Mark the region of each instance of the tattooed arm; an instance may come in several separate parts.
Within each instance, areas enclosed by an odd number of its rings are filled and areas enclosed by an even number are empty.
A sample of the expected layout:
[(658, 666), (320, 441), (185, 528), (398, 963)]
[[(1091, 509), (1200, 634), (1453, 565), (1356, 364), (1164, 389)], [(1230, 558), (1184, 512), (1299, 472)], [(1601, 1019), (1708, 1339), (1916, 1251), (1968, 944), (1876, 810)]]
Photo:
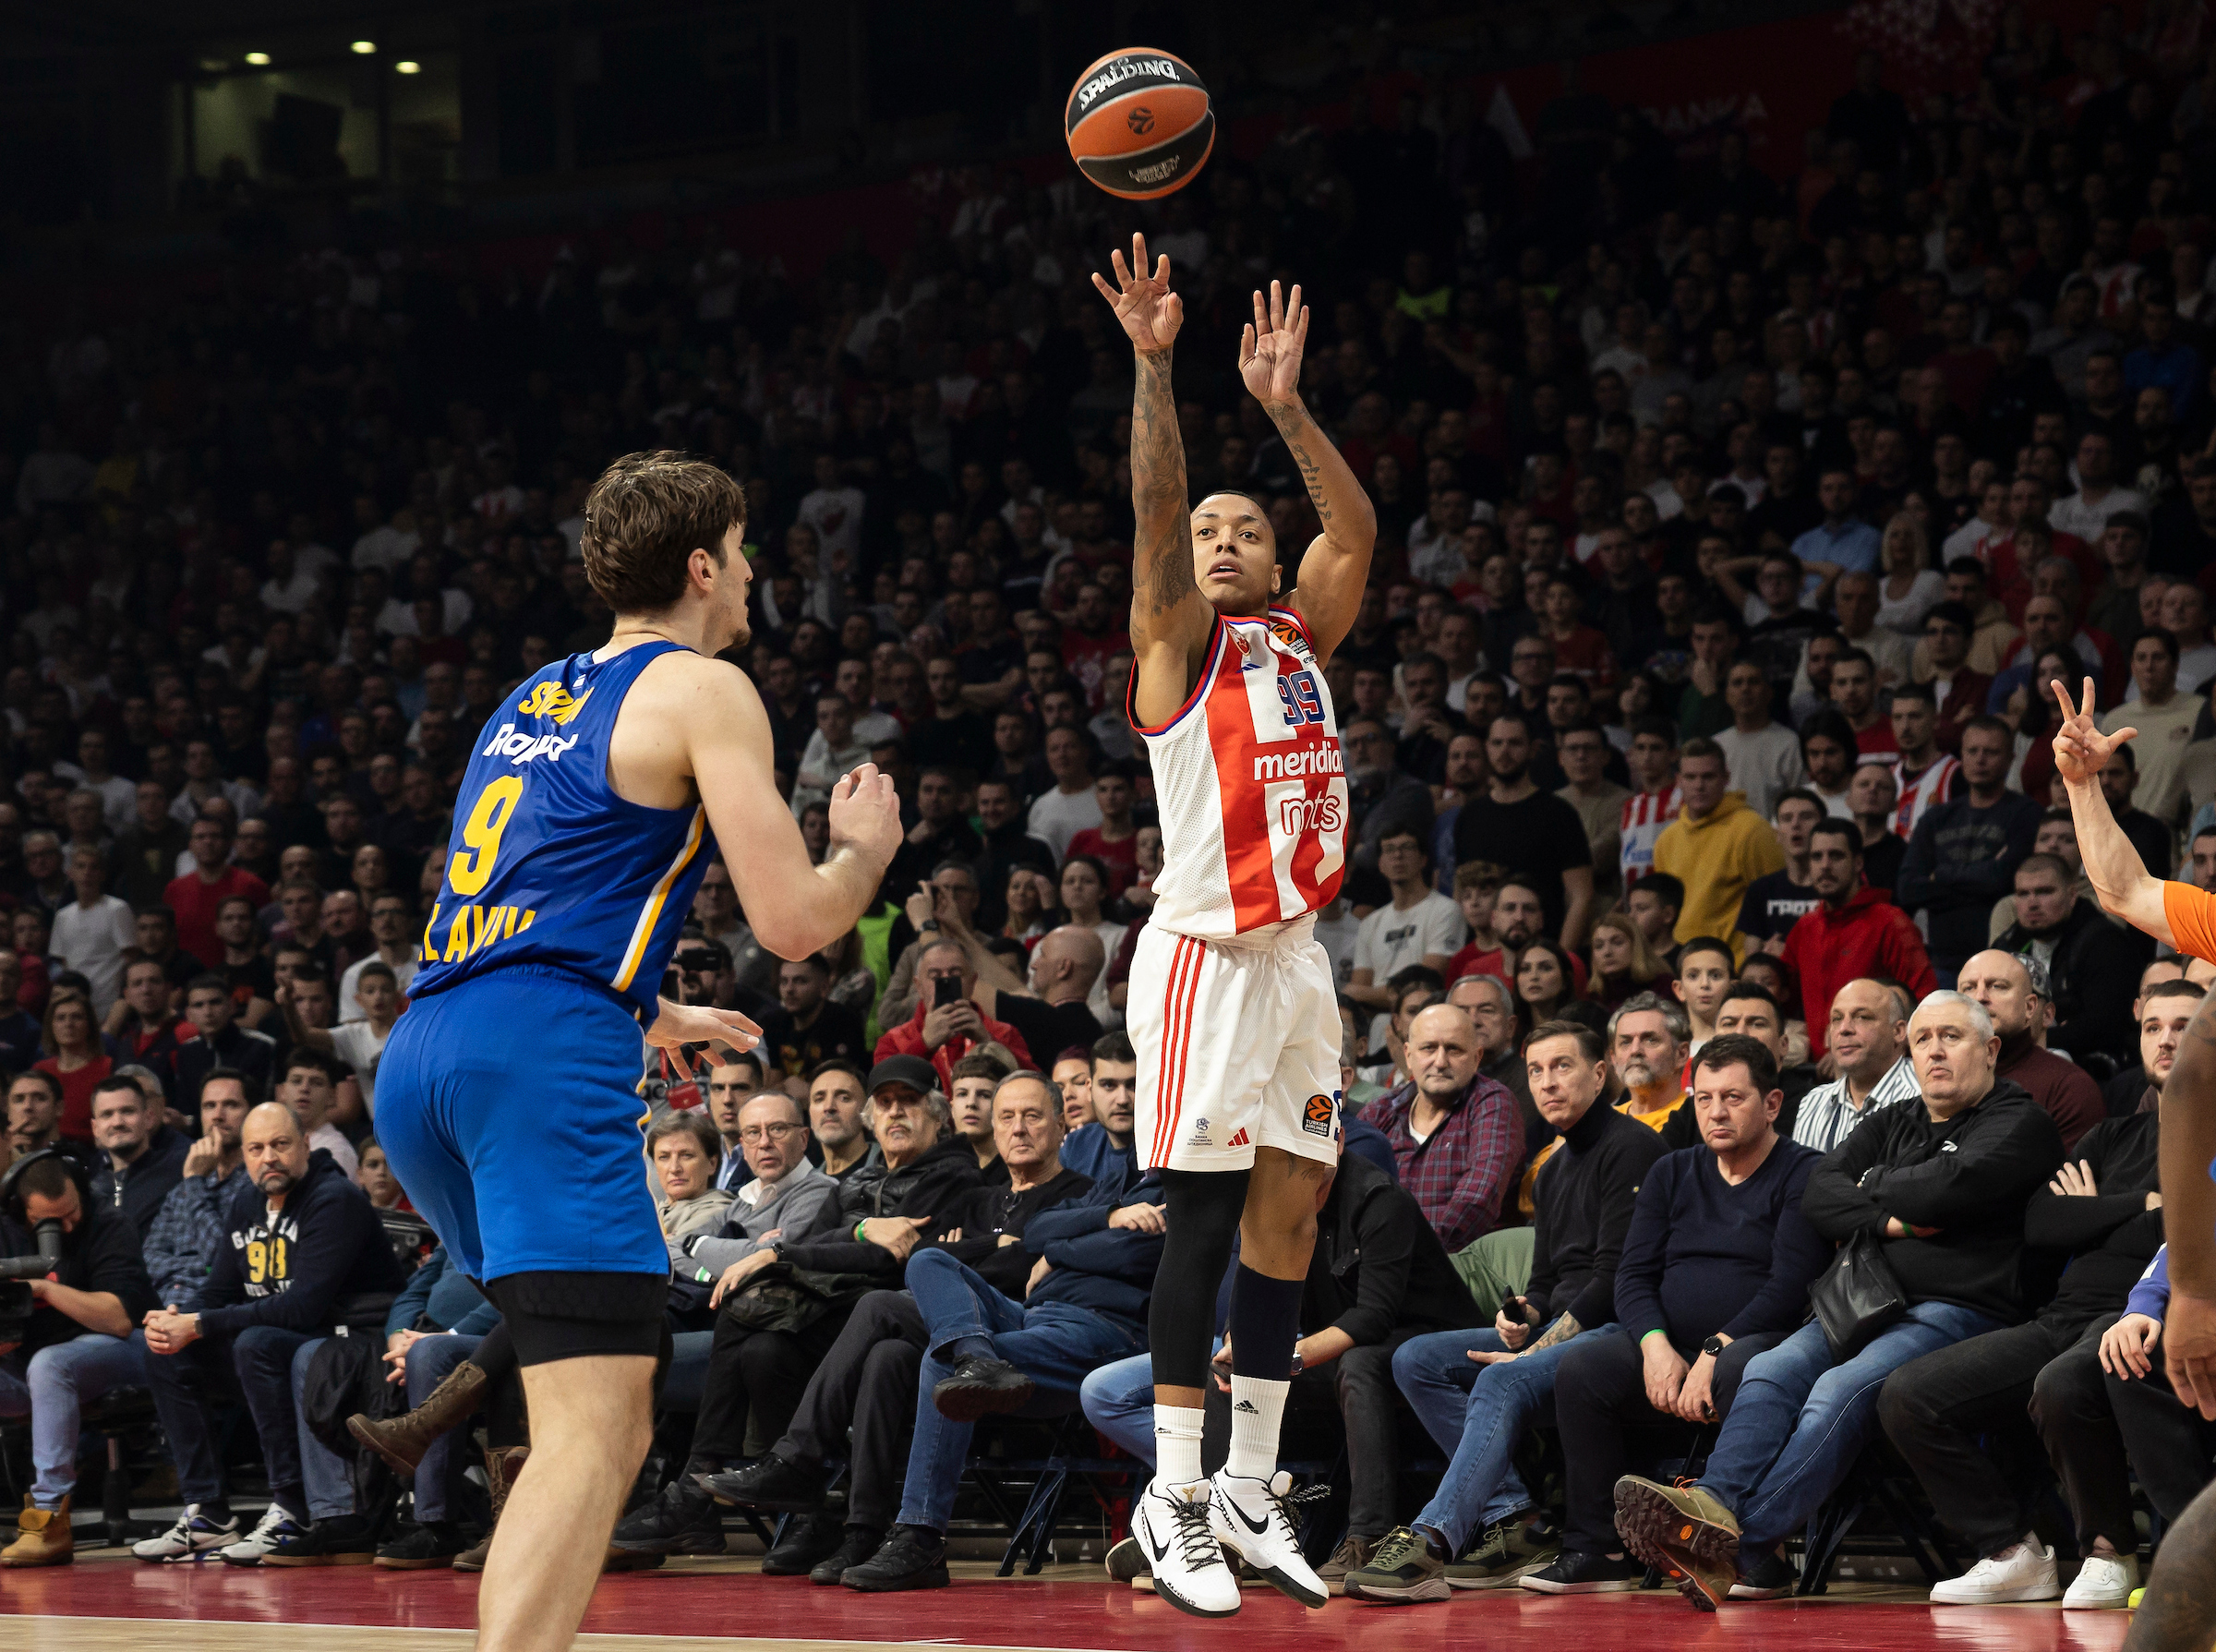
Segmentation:
[(1162, 257), (1150, 276), (1144, 236), (1134, 235), (1129, 265), (1120, 250), (1112, 255), (1116, 287), (1095, 272), (1093, 284), (1109, 301), (1134, 347), (1136, 376), (1130, 459), (1135, 518), (1130, 630), (1138, 675), (1134, 701), (1142, 722), (1167, 721), (1188, 693), (1213, 629), (1214, 612), (1199, 594), (1194, 573), (1186, 464), (1172, 383), (1173, 344), (1182, 323), (1182, 299), (1169, 290), (1170, 260)]
[(1296, 283), (1288, 301), (1273, 280), (1267, 305), (1259, 290), (1253, 295), (1255, 318), (1243, 333), (1239, 363), (1243, 380), (1273, 422), (1300, 471), (1322, 529), (1300, 561), (1297, 591), (1285, 600), (1301, 614), (1320, 663), (1327, 663), (1353, 623), (1367, 577), (1377, 533), (1373, 505), (1350, 467), (1302, 404), (1297, 388), (1309, 317)]

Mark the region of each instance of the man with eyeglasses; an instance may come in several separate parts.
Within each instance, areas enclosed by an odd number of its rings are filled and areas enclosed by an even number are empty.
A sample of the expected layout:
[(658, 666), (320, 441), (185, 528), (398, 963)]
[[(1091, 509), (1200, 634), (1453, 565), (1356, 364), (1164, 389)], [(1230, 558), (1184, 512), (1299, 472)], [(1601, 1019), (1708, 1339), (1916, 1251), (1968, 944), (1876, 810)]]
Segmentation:
[(729, 1062), (716, 1062), (710, 1068), (705, 1088), (707, 1115), (722, 1140), (724, 1154), (715, 1184), (718, 1189), (733, 1190), (747, 1168), (741, 1138), (742, 1109), (762, 1087), (762, 1069), (758, 1057), (742, 1054)]
[[(829, 1229), (838, 1223), (839, 1183), (807, 1160), (809, 1132), (800, 1103), (780, 1091), (756, 1091), (737, 1107), (736, 1160), (741, 1160), (753, 1177), (736, 1188), (724, 1226), (716, 1234), (695, 1234), (671, 1246), (716, 1275), (755, 1251), (779, 1244), (800, 1244)], [(729, 1088), (751, 1077), (748, 1063), (716, 1067), (711, 1076), (711, 1118), (717, 1118), (716, 1087), (720, 1079)]]

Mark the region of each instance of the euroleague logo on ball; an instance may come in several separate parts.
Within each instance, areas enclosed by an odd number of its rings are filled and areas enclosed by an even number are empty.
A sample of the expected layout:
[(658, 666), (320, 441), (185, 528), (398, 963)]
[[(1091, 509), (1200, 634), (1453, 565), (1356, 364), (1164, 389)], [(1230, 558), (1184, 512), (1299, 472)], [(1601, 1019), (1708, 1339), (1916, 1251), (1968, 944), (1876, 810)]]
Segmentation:
[(1133, 133), (1143, 136), (1150, 131), (1154, 125), (1154, 117), (1151, 111), (1142, 106), (1132, 109), (1126, 116), (1126, 122)]

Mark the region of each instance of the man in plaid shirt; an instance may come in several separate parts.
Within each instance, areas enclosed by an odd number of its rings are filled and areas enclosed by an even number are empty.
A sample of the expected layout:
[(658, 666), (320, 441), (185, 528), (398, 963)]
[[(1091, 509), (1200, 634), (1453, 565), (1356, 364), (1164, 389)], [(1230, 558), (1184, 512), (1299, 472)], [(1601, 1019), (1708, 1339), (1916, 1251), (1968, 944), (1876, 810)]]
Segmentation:
[(1524, 1154), (1524, 1128), (1516, 1099), (1508, 1089), (1479, 1072), (1487, 1050), (1467, 1013), (1452, 1005), (1436, 1005), (1420, 1011), (1411, 1025), (1405, 1049), (1411, 1081), (1371, 1102), (1361, 1116), (1388, 1136), (1403, 1188), (1412, 1195), (1450, 1256), (1499, 1225), (1505, 1195), (1515, 1186)]

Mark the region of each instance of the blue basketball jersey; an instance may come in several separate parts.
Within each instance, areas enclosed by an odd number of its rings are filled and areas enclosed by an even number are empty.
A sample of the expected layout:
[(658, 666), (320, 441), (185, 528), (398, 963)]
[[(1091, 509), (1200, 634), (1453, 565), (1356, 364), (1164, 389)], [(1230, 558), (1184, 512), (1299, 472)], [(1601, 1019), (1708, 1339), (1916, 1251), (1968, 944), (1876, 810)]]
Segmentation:
[[(632, 803), (616, 794), (606, 776), (609, 739), (627, 692), (648, 663), (680, 645), (656, 640), (601, 661), (584, 652), (547, 666), (519, 687), (481, 730), (457, 800), (445, 876), (421, 942), (425, 961), (410, 989), (416, 998), (504, 967), (525, 964), (556, 966), (620, 995), (651, 1024), (664, 971), (715, 846), (701, 806), (668, 811)], [(529, 1027), (487, 1030), (527, 1042)]]

